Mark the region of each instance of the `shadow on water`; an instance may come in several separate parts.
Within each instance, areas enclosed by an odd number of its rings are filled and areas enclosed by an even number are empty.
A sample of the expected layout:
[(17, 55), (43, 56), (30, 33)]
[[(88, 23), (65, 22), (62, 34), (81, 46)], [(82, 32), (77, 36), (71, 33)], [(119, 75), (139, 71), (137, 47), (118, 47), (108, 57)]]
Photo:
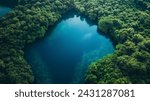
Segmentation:
[[(3, 17), (7, 16), (11, 11), (12, 9), (6, 6), (0, 6), (0, 21), (2, 21), (3, 19)], [(0, 23), (1, 23), (2, 22), (0, 22)]]
[(14, 8), (18, 5), (18, 0), (14, 1), (16, 0), (0, 0), (0, 21), (1, 21), (4, 19), (2, 18), (6, 16), (7, 18), (7, 14), (8, 16), (10, 12), (11, 13)]
[(0, 0), (0, 6), (6, 6), (12, 8), (16, 6), (17, 4), (18, 6), (18, 2), (17, 1), (19, 0)]
[(99, 33), (101, 33), (101, 35), (105, 36), (105, 37), (110, 39), (114, 47), (117, 45), (117, 40), (116, 42), (115, 37), (109, 34), (101, 32), (98, 28), (97, 31)]

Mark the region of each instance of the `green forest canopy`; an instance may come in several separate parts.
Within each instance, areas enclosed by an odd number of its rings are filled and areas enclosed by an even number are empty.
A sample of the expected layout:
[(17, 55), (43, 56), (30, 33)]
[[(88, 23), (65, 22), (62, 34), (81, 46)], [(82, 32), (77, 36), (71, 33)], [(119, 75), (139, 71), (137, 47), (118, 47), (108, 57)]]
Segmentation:
[(86, 16), (92, 20), (97, 22), (98, 26), (98, 30), (113, 38), (114, 42), (116, 42), (116, 51), (112, 54), (107, 56), (102, 59), (95, 62), (90, 65), (86, 75), (85, 76), (85, 83), (150, 83), (150, 0), (5, 0), (9, 3), (13, 1), (15, 6), (12, 12), (1, 18), (0, 23), (0, 83), (34, 83), (34, 77), (30, 65), (25, 61), (24, 56), (24, 52), (23, 50), (26, 45), (33, 42), (37, 39), (44, 37), (45, 33), (49, 27), (53, 26), (67, 11), (72, 10), (76, 10), (77, 12)]

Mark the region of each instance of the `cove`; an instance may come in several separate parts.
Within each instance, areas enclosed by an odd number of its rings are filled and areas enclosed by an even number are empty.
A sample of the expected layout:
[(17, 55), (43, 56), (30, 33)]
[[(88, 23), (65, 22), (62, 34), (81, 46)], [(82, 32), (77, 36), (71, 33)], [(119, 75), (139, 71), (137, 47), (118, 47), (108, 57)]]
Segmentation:
[(11, 11), (11, 8), (3, 6), (0, 5), (0, 17), (4, 16), (5, 15), (10, 11)]
[(95, 61), (104, 57), (105, 56), (114, 52), (114, 48), (113, 44), (109, 38), (107, 38), (97, 31), (97, 24), (93, 25), (92, 22), (81, 16), (77, 16), (76, 14), (68, 14), (52, 28), (47, 31), (45, 38), (41, 39), (34, 43), (29, 45), (25, 48), (25, 58), (27, 62), (31, 65), (35, 78), (35, 83), (42, 84), (46, 83), (51, 84), (63, 84), (82, 83), (84, 82), (83, 78), (88, 68), (89, 64), (90, 64)]

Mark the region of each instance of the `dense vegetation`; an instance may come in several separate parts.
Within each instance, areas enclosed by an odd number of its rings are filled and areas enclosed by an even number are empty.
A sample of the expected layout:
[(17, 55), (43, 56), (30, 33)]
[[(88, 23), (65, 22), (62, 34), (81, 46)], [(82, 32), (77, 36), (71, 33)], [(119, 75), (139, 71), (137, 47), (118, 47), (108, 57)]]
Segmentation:
[[(150, 83), (150, 0), (17, 0), (18, 5), (14, 8), (12, 12), (7, 15), (0, 20), (0, 83), (33, 83), (34, 79), (31, 68), (27, 63), (24, 58), (24, 53), (23, 49), (27, 44), (31, 43), (37, 39), (43, 37), (47, 29), (52, 26), (60, 19), (63, 14), (72, 9), (74, 9), (88, 17), (92, 20), (98, 22), (98, 30), (113, 38), (116, 43), (116, 50), (114, 54), (105, 57), (101, 60), (99, 60), (91, 64), (87, 73), (85, 77), (85, 83)], [(10, 1), (16, 1), (12, 0)]]
[(86, 83), (150, 83), (150, 1), (148, 0), (78, 0), (78, 2), (76, 2), (76, 7), (79, 11), (79, 12), (83, 13), (91, 19), (94, 20), (98, 20), (98, 27), (100, 31), (106, 33), (104, 34), (109, 34), (117, 44), (115, 53), (95, 62), (91, 64), (86, 76)]
[(0, 0), (0, 5), (3, 5), (12, 7), (18, 4), (18, 0)]
[(43, 37), (45, 33), (49, 26), (53, 25), (61, 16), (64, 13), (70, 9), (71, 9), (72, 5), (71, 1), (67, 0), (68, 1), (58, 0), (19, 0), (19, 5), (14, 8), (12, 12), (4, 17), (0, 20), (0, 83), (33, 83), (34, 80), (31, 68), (27, 63), (24, 58), (24, 54), (23, 50), (26, 44), (32, 43), (35, 39)]

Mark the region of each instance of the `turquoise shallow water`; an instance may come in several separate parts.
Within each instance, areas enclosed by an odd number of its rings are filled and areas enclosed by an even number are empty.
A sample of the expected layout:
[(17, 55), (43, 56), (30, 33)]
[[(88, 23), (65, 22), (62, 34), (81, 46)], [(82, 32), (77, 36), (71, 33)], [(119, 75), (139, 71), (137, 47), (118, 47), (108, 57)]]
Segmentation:
[(74, 14), (75, 15), (68, 16), (67, 18), (63, 19), (52, 29), (47, 32), (47, 36), (43, 39), (30, 45), (25, 48), (25, 57), (27, 61), (31, 66), (32, 67), (35, 78), (35, 83), (49, 83), (60, 84), (77, 83), (81, 83), (83, 82), (83, 78), (87, 69), (89, 64), (92, 62), (102, 58), (103, 57), (114, 52), (114, 47), (110, 39), (107, 38), (97, 31), (97, 25), (92, 25), (87, 22), (85, 18), (81, 18), (81, 17)]
[(10, 9), (12, 8), (1, 6), (0, 6), (0, 17), (4, 16), (5, 15), (12, 10)]

